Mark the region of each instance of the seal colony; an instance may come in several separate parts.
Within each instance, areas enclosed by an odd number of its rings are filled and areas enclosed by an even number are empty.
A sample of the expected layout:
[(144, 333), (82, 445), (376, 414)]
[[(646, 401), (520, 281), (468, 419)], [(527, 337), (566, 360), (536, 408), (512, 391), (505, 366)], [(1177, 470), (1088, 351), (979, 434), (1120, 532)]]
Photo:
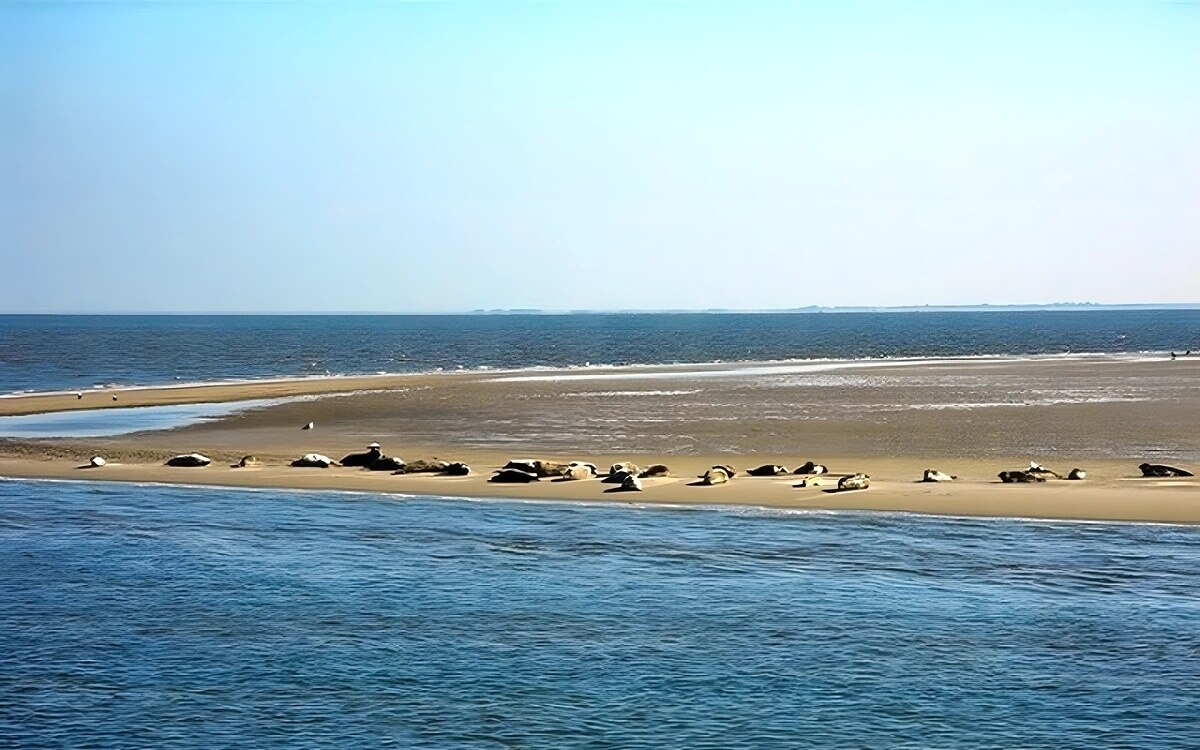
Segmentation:
[[(579, 482), (591, 480), (617, 486), (606, 491), (642, 492), (656, 480), (670, 479), (674, 476), (666, 464), (652, 464), (643, 469), (631, 461), (612, 463), (604, 474), (595, 463), (579, 460), (564, 462), (538, 458), (513, 458), (492, 472), (487, 482), (491, 484), (527, 484), (544, 480)], [(739, 472), (732, 464), (714, 464), (687, 486), (709, 487), (727, 484), (740, 476), (744, 481), (767, 479), (804, 474), (805, 478), (790, 487), (801, 489), (824, 486), (826, 476), (834, 485), (825, 492), (865, 491), (871, 487), (871, 476), (861, 471), (834, 473), (824, 464), (806, 461), (793, 472), (781, 464), (763, 464)], [(373, 472), (388, 472), (395, 475), (423, 474), (452, 477), (466, 477), (472, 474), (471, 466), (464, 461), (448, 461), (436, 458), (414, 460), (410, 463), (399, 457), (385, 455), (379, 442), (371, 442), (365, 451), (347, 454), (339, 462), (322, 453), (308, 452), (289, 462), (289, 467), (328, 469), (333, 467), (350, 468)], [(1073, 468), (1065, 476), (1035, 461), (1031, 461), (1026, 469), (1001, 471), (996, 476), (1000, 484), (1037, 484), (1053, 480), (1084, 481), (1088, 473), (1082, 468)], [(1142, 463), (1137, 467), (1144, 478), (1183, 478), (1195, 476), (1187, 469), (1160, 464)], [(212, 459), (197, 452), (172, 456), (165, 461), (165, 466), (197, 468), (212, 465)], [(957, 481), (960, 477), (927, 467), (914, 482), (937, 484)], [(263, 467), (264, 462), (252, 455), (245, 455), (232, 468)], [(97, 456), (81, 468), (100, 468), (106, 465), (105, 459)]]

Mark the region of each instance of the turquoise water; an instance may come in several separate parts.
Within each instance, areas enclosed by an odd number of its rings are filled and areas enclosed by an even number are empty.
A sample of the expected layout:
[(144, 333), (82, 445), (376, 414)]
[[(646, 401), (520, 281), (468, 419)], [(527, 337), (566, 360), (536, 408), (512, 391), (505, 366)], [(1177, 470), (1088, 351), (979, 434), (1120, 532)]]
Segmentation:
[(0, 393), (28, 390), (73, 390), (114, 383), (130, 385), (335, 374), (364, 374), (483, 367), (503, 368), (580, 366), (585, 364), (690, 363), (720, 361), (828, 358), (925, 357), (1082, 352), (1116, 353), (1200, 350), (1200, 310), (1155, 310), (790, 314), (663, 314), (316, 316), (228, 316), (110, 315), (88, 316), (0, 315)]
[(899, 515), (829, 514), (532, 504), (340, 494), (0, 481), (0, 747), (527, 748), (1197, 748), (1200, 737), (1200, 528), (938, 519)]

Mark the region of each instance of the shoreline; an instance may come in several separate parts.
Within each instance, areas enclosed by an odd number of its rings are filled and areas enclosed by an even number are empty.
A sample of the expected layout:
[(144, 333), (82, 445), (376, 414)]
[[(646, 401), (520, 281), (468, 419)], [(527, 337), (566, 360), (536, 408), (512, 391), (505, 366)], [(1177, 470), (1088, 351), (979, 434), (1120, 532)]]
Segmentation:
[[(784, 510), (894, 512), (953, 517), (1200, 525), (1200, 482), (1194, 478), (1154, 479), (1135, 477), (1136, 467), (1124, 459), (1089, 463), (1088, 479), (1081, 481), (1057, 480), (1027, 485), (1004, 484), (982, 472), (993, 463), (966, 465), (908, 459), (848, 459), (829, 462), (846, 470), (831, 472), (821, 487), (795, 488), (803, 476), (746, 477), (743, 470), (770, 461), (738, 457), (739, 475), (725, 485), (697, 486), (695, 476), (716, 461), (729, 462), (733, 457), (625, 456), (643, 466), (662, 460), (672, 468), (673, 476), (645, 480), (642, 492), (622, 492), (598, 479), (563, 481), (550, 478), (522, 485), (496, 484), (486, 481), (505, 459), (479, 453), (459, 456), (472, 464), (473, 474), (464, 478), (425, 474), (396, 475), (344, 467), (324, 469), (295, 468), (265, 457), (261, 467), (231, 468), (227, 457), (213, 456), (213, 465), (200, 468), (177, 468), (147, 462), (115, 463), (87, 469), (74, 460), (0, 457), (0, 479), (130, 483), (240, 489), (360, 492), (385, 495), (655, 506), (757, 508)], [(917, 481), (925, 463), (965, 471), (955, 482), (925, 483)], [(835, 492), (837, 477), (860, 470), (873, 477), (869, 490)], [(615, 456), (580, 456), (604, 465)]]
[(469, 503), (473, 502), (510, 504), (557, 505), (568, 507), (624, 507), (639, 510), (686, 511), (707, 510), (728, 513), (742, 513), (754, 511), (763, 513), (853, 515), (869, 517), (874, 515), (969, 521), (1009, 521), (1023, 523), (1054, 523), (1088, 525), (1138, 525), (1189, 528), (1200, 526), (1200, 522), (1115, 519), (1099, 519), (942, 513), (908, 510), (876, 510), (847, 507), (802, 507), (779, 505), (661, 502), (639, 501), (635, 498), (627, 501), (561, 499), (550, 497), (527, 497), (488, 495), (459, 495), (448, 493), (421, 493), (381, 490), (283, 487), (271, 485), (241, 485), (103, 478), (67, 478), (32, 476), (10, 476), (0, 473), (0, 482), (58, 484), (104, 484), (154, 488), (174, 488), (196, 490), (220, 489), (235, 492), (257, 493), (285, 491), (300, 494), (363, 496), (400, 500), (435, 500)]

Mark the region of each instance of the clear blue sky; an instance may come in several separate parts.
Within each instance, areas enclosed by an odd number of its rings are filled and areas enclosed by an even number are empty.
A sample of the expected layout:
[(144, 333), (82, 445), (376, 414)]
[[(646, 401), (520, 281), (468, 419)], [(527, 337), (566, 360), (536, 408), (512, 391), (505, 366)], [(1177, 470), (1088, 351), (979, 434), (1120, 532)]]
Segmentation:
[(0, 311), (452, 311), (479, 308), (770, 308), (804, 306), (1054, 302), (1200, 302), (1200, 4), (1193, 2), (518, 2), (219, 4), (2, 4), (0, 13)]

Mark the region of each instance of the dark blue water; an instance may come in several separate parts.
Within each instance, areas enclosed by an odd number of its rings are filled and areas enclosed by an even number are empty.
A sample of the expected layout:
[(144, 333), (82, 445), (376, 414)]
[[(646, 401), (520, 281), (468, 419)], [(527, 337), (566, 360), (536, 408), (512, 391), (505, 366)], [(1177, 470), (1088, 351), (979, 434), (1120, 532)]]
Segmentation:
[(1138, 311), (866, 313), (810, 314), (622, 314), (451, 316), (0, 316), (0, 392), (87, 388), (99, 384), (153, 384), (267, 377), (421, 371), (484, 366), (502, 368), (596, 364), (662, 363), (819, 358), (910, 357), (1079, 352), (1200, 351), (1200, 310), (1146, 310)]
[(1200, 738), (1200, 530), (1182, 527), (950, 520), (878, 515), (801, 515), (393, 499), (372, 496), (0, 481), (0, 747), (527, 748), (1197, 748)]

